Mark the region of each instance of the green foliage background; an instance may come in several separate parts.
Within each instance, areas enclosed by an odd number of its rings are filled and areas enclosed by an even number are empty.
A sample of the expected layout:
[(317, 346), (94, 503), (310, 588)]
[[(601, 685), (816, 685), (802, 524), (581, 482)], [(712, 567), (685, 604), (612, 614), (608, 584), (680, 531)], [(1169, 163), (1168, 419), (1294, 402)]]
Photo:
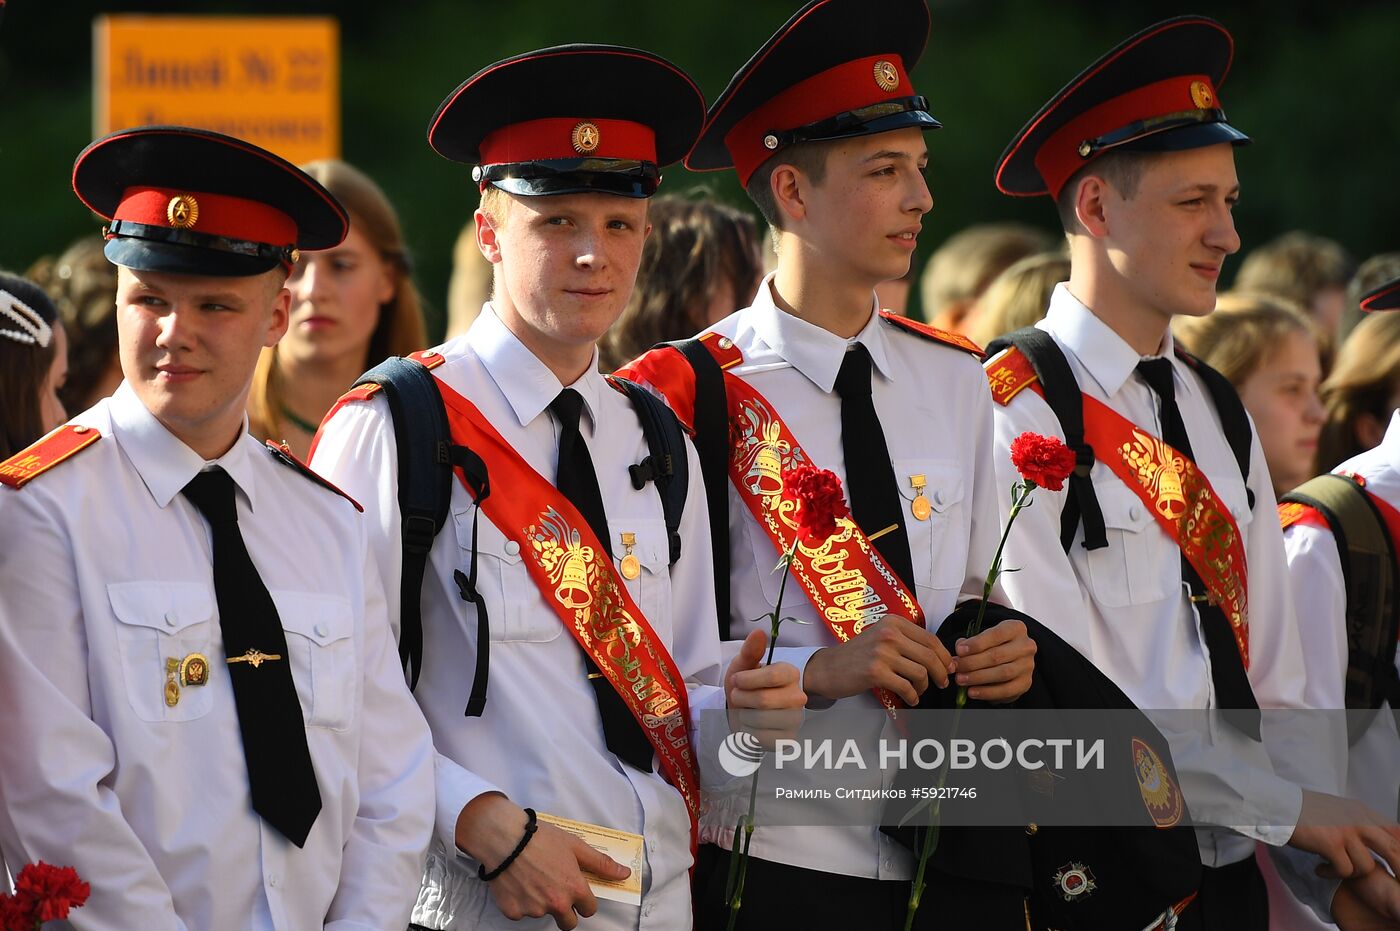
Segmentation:
[[(1083, 66), (1138, 28), (1180, 12), (1204, 13), (1220, 19), (1236, 35), (1237, 59), (1221, 94), (1232, 121), (1256, 140), (1238, 156), (1244, 195), (1236, 216), (1246, 248), (1298, 227), (1336, 238), (1358, 258), (1400, 247), (1400, 192), (1394, 167), (1400, 141), (1400, 4), (1393, 0), (1205, 2), (1188, 7), (1158, 2), (1127, 4), (1087, 0), (932, 0), (933, 26), (926, 53), (914, 71), (915, 84), (947, 128), (929, 136), (935, 212), (926, 222), (917, 263), (950, 234), (978, 220), (1016, 219), (1053, 229), (1055, 216), (1048, 200), (1004, 198), (992, 187), (992, 165), (1010, 138), (1036, 109)], [(97, 13), (328, 13), (341, 19), (343, 155), (381, 181), (402, 214), (435, 327), (444, 302), (452, 242), (476, 204), (466, 168), (438, 158), (424, 143), (427, 121), (442, 98), (467, 76), (494, 60), (536, 47), (581, 41), (644, 46), (688, 69), (708, 96), (716, 96), (733, 73), (800, 4), (800, 0), (702, 0), (689, 6), (666, 0), (397, 0), (393, 3), (232, 0), (144, 0), (9, 0), (0, 34), (0, 265), (19, 270), (83, 234), (97, 235), (97, 224), (70, 193), (71, 160), (92, 137), (91, 20)], [(731, 173), (696, 175), (675, 167), (666, 174), (665, 192), (707, 185), (737, 203), (747, 204)], [(881, 16), (881, 0), (869, 0), (868, 16)]]

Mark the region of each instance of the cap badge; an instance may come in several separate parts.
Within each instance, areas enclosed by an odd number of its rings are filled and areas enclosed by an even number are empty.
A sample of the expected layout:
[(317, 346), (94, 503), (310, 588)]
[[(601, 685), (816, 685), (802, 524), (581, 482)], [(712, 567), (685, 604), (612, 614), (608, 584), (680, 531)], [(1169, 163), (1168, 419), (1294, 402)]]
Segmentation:
[(1091, 871), (1083, 864), (1072, 861), (1059, 869), (1054, 875), (1052, 880), (1055, 884), (1061, 897), (1067, 902), (1073, 902), (1082, 897), (1090, 895), (1095, 891), (1096, 885)]
[(584, 120), (575, 125), (572, 132), (571, 142), (575, 151), (581, 154), (590, 153), (597, 149), (600, 142), (600, 131), (596, 124)]
[(1192, 100), (1196, 107), (1200, 109), (1209, 109), (1215, 106), (1215, 98), (1210, 86), (1206, 82), (1197, 80), (1192, 82), (1189, 89)]
[(199, 203), (192, 195), (183, 194), (172, 197), (168, 203), (166, 213), (167, 219), (171, 227), (182, 229), (190, 229), (196, 225), (199, 215)]
[(876, 61), (873, 67), (874, 80), (881, 90), (888, 92), (894, 91), (900, 84), (898, 71), (890, 60), (881, 59)]

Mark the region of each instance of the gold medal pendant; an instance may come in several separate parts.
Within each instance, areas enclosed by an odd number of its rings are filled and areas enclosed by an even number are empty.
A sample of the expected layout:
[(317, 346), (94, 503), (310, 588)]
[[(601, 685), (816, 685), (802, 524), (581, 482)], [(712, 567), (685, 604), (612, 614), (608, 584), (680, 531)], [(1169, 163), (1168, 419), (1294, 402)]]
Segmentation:
[(625, 532), (620, 535), (621, 542), (625, 549), (625, 553), (620, 563), (620, 572), (626, 580), (634, 580), (640, 575), (641, 569), (639, 560), (632, 552), (636, 542), (635, 533)]
[(166, 679), (164, 687), (164, 696), (166, 705), (173, 708), (178, 704), (180, 696), (180, 687), (177, 680), (180, 664), (180, 660), (173, 658), (168, 658), (166, 662)]
[(926, 521), (931, 517), (932, 509), (930, 502), (924, 495), (924, 489), (927, 483), (925, 474), (917, 474), (909, 477), (910, 484), (917, 495), (911, 503), (911, 512), (918, 521)]

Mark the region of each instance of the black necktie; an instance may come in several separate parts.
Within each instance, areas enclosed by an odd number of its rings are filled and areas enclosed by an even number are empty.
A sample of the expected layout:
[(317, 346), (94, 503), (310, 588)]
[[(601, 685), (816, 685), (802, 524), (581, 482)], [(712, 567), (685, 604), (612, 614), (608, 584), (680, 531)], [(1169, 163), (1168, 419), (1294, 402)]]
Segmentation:
[[(597, 477), (587, 446), (578, 428), (584, 400), (576, 390), (565, 388), (548, 406), (560, 427), (556, 486), (582, 515), (604, 547), (607, 557), (611, 558), (610, 535)], [(602, 720), (606, 745), (619, 759), (642, 771), (652, 772), (653, 749), (645, 733), (621, 697), (585, 651), (585, 663)]]
[(203, 515), (211, 527), (214, 587), (229, 676), (232, 684), (254, 810), (298, 847), (302, 847), (321, 809), (322, 801), (307, 743), (301, 708), (289, 663), (287, 643), (277, 610), (249, 555), (237, 522), (233, 481), (224, 470), (217, 468), (197, 474), (181, 492)]
[[(1199, 575), (1183, 554), (1181, 558), (1181, 571), (1201, 619), (1202, 631), (1209, 652), (1211, 673), (1219, 707), (1225, 709), (1258, 711), (1258, 705), (1249, 682), (1229, 621), (1219, 606), (1210, 603), (1205, 585)], [(1163, 440), (1194, 463), (1194, 454), (1175, 397), (1173, 367), (1168, 358), (1141, 360), (1137, 366), (1138, 373), (1159, 398)], [(1259, 723), (1256, 715), (1226, 715), (1242, 731), (1258, 739)]]
[(845, 355), (835, 383), (835, 391), (841, 398), (842, 445), (845, 464), (846, 482), (853, 518), (864, 534), (873, 535), (892, 527), (874, 541), (874, 545), (911, 594), (915, 593), (915, 580), (902, 503), (884, 434), (873, 404), (871, 389), (871, 359), (864, 345), (856, 342)]

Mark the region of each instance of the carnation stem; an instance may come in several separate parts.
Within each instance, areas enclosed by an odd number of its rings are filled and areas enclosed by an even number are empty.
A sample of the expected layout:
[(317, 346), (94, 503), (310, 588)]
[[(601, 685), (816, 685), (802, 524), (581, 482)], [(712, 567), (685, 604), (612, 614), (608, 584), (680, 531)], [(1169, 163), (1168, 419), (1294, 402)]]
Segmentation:
[[(733, 931), (742, 903), (751, 841), (755, 826), (755, 819), (758, 771), (752, 777), (748, 813), (736, 827), (726, 891), (728, 910), (727, 931)], [(779, 562), (782, 576), (774, 610), (768, 615), (770, 620), (770, 641), (763, 666), (772, 664), (781, 624), (783, 599), (789, 575), (789, 571), (798, 543), (799, 536), (795, 537)], [(742, 849), (735, 858), (734, 852), (739, 849), (738, 837), (741, 827), (743, 831)]]
[[(983, 594), (975, 620), (965, 631), (968, 638), (974, 637), (980, 633), (985, 619), (987, 605), (1002, 570), (1003, 553), (1013, 523), (1020, 512), (1027, 504), (1031, 494), (1038, 485), (1027, 479), (1016, 483), (1012, 505), (990, 568), (983, 585)], [(911, 888), (904, 929), (911, 931), (925, 885), (924, 879), (928, 862), (936, 849), (939, 837), (940, 799), (935, 799), (929, 803), (932, 822), (924, 837), (916, 872)], [(960, 716), (968, 700), (968, 688), (960, 685), (957, 695), (950, 739), (957, 736)], [(939, 773), (938, 788), (945, 788), (948, 766), (946, 760)]]

